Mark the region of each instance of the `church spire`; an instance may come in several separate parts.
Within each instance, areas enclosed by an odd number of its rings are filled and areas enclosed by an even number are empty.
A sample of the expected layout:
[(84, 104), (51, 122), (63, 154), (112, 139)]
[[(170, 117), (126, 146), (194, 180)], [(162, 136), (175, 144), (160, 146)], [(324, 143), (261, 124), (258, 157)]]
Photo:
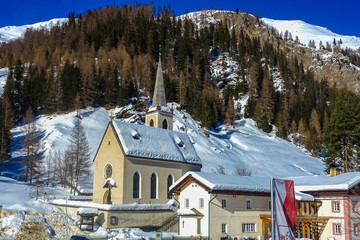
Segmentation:
[(156, 106), (160, 105), (162, 106), (166, 106), (165, 88), (164, 85), (163, 74), (161, 62), (161, 51), (159, 54), (159, 59), (157, 71), (156, 80), (153, 98), (152, 106)]

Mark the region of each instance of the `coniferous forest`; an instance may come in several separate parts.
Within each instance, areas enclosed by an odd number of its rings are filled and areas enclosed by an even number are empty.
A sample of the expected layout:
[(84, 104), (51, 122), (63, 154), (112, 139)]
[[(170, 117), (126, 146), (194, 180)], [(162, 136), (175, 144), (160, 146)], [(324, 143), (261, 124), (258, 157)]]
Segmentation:
[[(152, 96), (159, 53), (161, 47), (167, 101), (176, 101), (207, 128), (215, 128), (218, 122), (232, 123), (239, 118), (233, 102), (246, 93), (249, 97), (244, 117), (253, 118), (257, 123), (259, 128), (266, 132), (274, 131), (280, 137), (305, 147), (316, 155), (331, 145), (332, 132), (336, 124), (334, 114), (341, 114), (341, 109), (336, 108), (335, 101), (340, 92), (334, 84), (330, 86), (325, 75), (323, 80), (316, 80), (312, 71), (305, 70), (303, 62), (296, 57), (289, 56), (280, 46), (284, 39), (273, 30), (269, 32), (275, 40), (267, 41), (251, 34), (248, 29), (263, 23), (256, 17), (239, 11), (235, 11), (243, 26), (238, 28), (230, 28), (228, 18), (215, 24), (206, 24), (200, 28), (189, 19), (182, 20), (175, 17), (170, 8), (156, 9), (151, 5), (128, 5), (124, 6), (109, 6), (79, 14), (71, 13), (66, 22), (54, 26), (50, 29), (29, 29), (23, 38), (0, 45), (0, 67), (8, 67), (10, 72), (0, 100), (1, 154), (2, 161), (7, 161), (10, 144), (10, 130), (15, 123), (23, 119), (28, 109), (32, 109), (34, 115), (69, 111), (87, 106), (124, 106), (131, 97)], [(224, 79), (211, 77), (210, 62), (224, 52), (228, 52), (238, 64), (239, 82), (221, 87), (217, 84)], [(272, 74), (275, 70), (280, 72), (284, 87), (282, 91), (275, 91)], [(352, 62), (360, 61), (357, 55), (350, 53), (343, 53), (352, 56)], [(338, 158), (334, 157), (328, 164), (336, 162)], [(353, 128), (359, 131), (359, 124)], [(350, 169), (357, 170), (357, 165)]]

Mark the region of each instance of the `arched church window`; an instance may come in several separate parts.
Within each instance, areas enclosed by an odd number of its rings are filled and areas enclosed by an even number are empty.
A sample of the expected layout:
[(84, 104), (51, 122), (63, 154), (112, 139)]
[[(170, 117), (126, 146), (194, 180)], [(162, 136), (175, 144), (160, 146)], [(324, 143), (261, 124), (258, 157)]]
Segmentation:
[(168, 129), (168, 124), (166, 119), (164, 121), (163, 119), (162, 125), (163, 130), (164, 129)]
[(157, 177), (155, 173), (154, 172), (151, 176), (150, 191), (150, 198), (152, 199), (156, 199), (157, 195)]
[(171, 174), (170, 174), (167, 179), (167, 199), (171, 199), (172, 197), (172, 195), (169, 191), (170, 186), (173, 184), (173, 178)]
[(140, 188), (140, 176), (138, 172), (135, 172), (134, 176), (133, 174), (133, 197), (134, 199), (139, 198)]
[(154, 127), (154, 122), (152, 118), (150, 121), (150, 126), (153, 127)]

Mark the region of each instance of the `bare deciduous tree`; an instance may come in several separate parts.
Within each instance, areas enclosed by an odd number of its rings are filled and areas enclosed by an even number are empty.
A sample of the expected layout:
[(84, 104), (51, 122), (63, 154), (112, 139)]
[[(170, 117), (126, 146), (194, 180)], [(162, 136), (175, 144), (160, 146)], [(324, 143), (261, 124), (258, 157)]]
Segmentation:
[(239, 167), (237, 167), (236, 170), (235, 174), (241, 176), (251, 176), (251, 171), (248, 171), (247, 169)]
[(81, 120), (77, 118), (70, 138), (70, 142), (64, 156), (66, 161), (70, 163), (68, 167), (68, 171), (69, 175), (68, 179), (71, 186), (75, 192), (78, 187), (80, 179), (81, 180), (88, 177), (89, 173), (90, 161), (90, 147), (88, 143), (85, 130), (81, 124)]
[(32, 115), (32, 110), (33, 109), (29, 108), (26, 113), (23, 122), (24, 123), (23, 127), (23, 132), (25, 136), (21, 141), (22, 150), (25, 155), (23, 162), (25, 165), (24, 181), (32, 183), (33, 179), (38, 179), (42, 173), (42, 169), (41, 169), (43, 157), (41, 151), (41, 133), (37, 128)]

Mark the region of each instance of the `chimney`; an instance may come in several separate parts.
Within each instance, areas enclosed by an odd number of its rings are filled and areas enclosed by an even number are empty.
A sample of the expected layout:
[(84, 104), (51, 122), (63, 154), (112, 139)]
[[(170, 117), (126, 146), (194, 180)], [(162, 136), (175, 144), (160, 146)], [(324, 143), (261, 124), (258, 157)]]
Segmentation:
[(332, 163), (329, 167), (330, 167), (330, 175), (331, 177), (336, 176), (342, 173), (342, 169), (341, 171), (342, 166), (337, 164)]

